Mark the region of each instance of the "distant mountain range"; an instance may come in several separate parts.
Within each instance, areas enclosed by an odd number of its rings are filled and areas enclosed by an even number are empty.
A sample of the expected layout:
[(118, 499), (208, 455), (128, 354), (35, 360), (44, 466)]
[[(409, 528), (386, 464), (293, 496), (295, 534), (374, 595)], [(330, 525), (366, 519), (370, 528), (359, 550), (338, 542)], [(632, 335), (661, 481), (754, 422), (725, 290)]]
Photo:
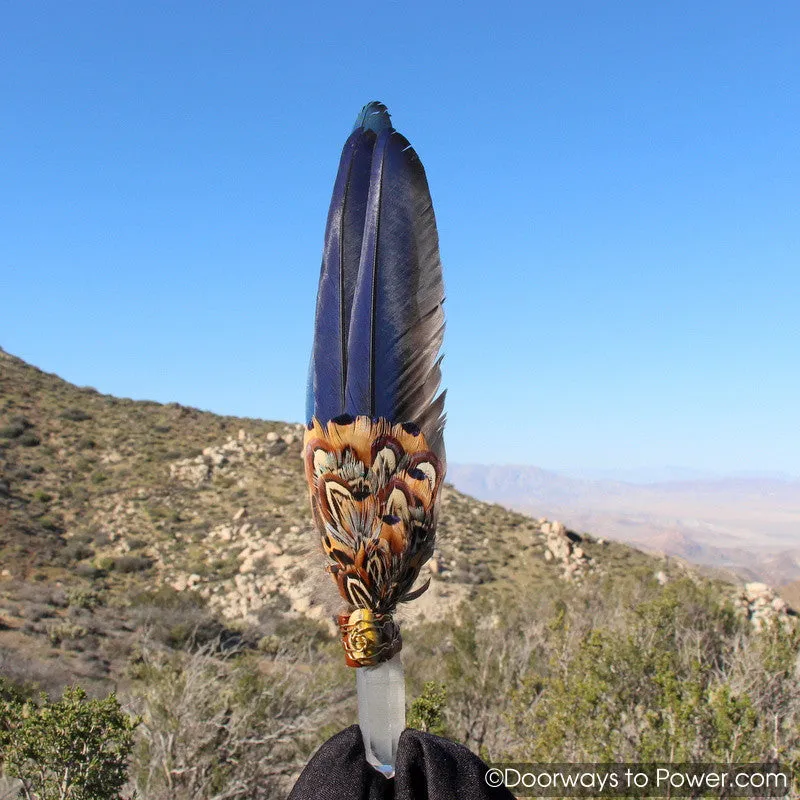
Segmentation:
[(724, 472), (696, 469), (690, 467), (669, 465), (665, 466), (606, 469), (592, 468), (551, 469), (558, 474), (577, 479), (622, 482), (636, 484), (645, 484), (692, 481), (717, 481), (729, 479), (764, 479), (786, 482), (796, 480), (800, 480), (799, 476), (776, 470), (751, 470)]
[(800, 579), (800, 481), (778, 473), (753, 473), (730, 476), (711, 476), (707, 473), (679, 468), (629, 471), (628, 480), (599, 479), (597, 471), (587, 471), (579, 477), (528, 466), (499, 466), (450, 464), (447, 476), (459, 490), (486, 501), (495, 502), (531, 515), (558, 519), (574, 530), (586, 530), (657, 552), (681, 556), (703, 565), (731, 569), (744, 578), (763, 580), (775, 586)]

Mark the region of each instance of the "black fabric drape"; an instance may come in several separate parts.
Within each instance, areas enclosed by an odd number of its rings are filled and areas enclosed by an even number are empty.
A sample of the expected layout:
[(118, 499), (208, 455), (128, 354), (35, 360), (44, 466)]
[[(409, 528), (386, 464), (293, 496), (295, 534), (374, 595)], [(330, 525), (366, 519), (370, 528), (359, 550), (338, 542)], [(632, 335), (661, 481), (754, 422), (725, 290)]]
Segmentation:
[(411, 729), (405, 730), (400, 737), (394, 779), (387, 779), (367, 763), (360, 728), (354, 725), (331, 737), (317, 752), (303, 771), (289, 796), (289, 800), (513, 800), (514, 796), (506, 788), (492, 788), (485, 782), (486, 764), (466, 748), (443, 738)]

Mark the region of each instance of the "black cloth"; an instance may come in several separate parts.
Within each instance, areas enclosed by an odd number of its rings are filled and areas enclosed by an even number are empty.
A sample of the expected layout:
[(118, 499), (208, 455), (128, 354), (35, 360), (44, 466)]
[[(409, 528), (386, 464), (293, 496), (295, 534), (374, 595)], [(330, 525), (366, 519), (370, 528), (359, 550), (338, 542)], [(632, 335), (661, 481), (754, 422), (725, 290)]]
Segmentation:
[(303, 771), (289, 796), (289, 800), (513, 800), (514, 796), (506, 789), (489, 787), (484, 779), (488, 766), (467, 748), (443, 738), (408, 728), (400, 736), (394, 779), (387, 779), (366, 761), (364, 746), (359, 725), (354, 725), (337, 734), (323, 744)]

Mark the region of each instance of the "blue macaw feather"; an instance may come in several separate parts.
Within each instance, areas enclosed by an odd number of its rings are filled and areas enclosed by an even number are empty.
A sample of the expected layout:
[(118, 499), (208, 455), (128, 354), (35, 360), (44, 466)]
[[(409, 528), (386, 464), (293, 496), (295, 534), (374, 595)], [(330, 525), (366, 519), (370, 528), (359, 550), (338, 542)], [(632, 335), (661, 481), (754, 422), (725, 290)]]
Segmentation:
[(354, 291), (359, 267), (373, 150), (376, 138), (374, 130), (357, 125), (345, 144), (342, 152), (327, 221), (317, 304), (314, 344), (310, 366), (307, 399), (307, 417), (332, 418), (344, 412), (348, 353), (348, 338)]
[(441, 439), (441, 403), (434, 405), (440, 381), (439, 352), (442, 343), (444, 324), (443, 307), (444, 293), (435, 220), (425, 173), (419, 158), (405, 137), (395, 131), (384, 131), (378, 135), (374, 150), (361, 257), (352, 310), (348, 343), (348, 358), (351, 366), (347, 374), (345, 412), (353, 416), (363, 415), (398, 422), (414, 422), (424, 431), (432, 449)]
[(424, 168), (407, 139), (393, 129), (386, 106), (373, 101), (362, 109), (342, 154), (329, 214), (318, 297), (314, 345), (310, 372), (307, 417), (327, 421), (344, 415), (386, 419), (392, 423), (413, 423), (422, 430), (432, 451), (444, 462), (442, 437), (444, 393), (439, 394), (444, 292), (435, 219)]

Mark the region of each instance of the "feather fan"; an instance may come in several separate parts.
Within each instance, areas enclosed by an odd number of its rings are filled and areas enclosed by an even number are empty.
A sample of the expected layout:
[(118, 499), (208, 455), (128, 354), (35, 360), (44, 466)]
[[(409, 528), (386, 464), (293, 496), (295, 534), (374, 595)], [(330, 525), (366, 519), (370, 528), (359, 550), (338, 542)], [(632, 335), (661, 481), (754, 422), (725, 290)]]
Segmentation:
[[(409, 142), (393, 128), (385, 105), (373, 101), (363, 108), (342, 152), (326, 227), (307, 400), (308, 425), (304, 443), (305, 470), (315, 524), (331, 562), (328, 568), (348, 606), (340, 620), (348, 664), (367, 666), (390, 658), (400, 647), (400, 636), (392, 617), (397, 603), (412, 600), (428, 587), (412, 590), (421, 568), (433, 553), (439, 494), (445, 471), (443, 393), (439, 393), (444, 293), (436, 223), (424, 168)], [(355, 645), (354, 626), (367, 620), (369, 632)]]

